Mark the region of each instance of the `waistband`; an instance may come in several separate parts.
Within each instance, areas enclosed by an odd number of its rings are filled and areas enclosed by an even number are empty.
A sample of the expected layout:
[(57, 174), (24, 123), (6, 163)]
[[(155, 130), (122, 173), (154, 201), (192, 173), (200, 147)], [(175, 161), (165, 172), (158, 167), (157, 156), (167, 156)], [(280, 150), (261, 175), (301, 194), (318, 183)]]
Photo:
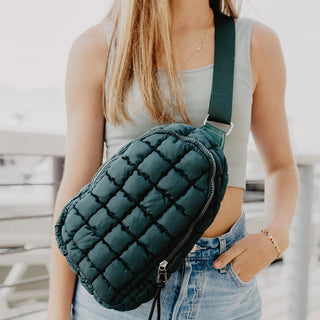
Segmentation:
[(242, 209), (242, 212), (237, 220), (226, 233), (220, 235), (215, 237), (202, 237), (195, 243), (193, 248), (188, 254), (188, 258), (204, 257), (208, 256), (209, 258), (212, 254), (212, 249), (215, 251), (220, 250), (222, 246), (224, 247), (229, 247), (235, 242), (246, 235), (247, 233), (245, 222), (245, 214)]

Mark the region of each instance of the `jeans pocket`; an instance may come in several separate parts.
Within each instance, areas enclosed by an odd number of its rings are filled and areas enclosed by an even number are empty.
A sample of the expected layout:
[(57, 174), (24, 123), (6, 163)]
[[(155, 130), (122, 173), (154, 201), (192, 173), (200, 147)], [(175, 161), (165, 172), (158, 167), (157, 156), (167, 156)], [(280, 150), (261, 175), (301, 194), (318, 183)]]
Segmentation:
[(254, 276), (251, 280), (247, 281), (242, 280), (236, 272), (233, 267), (232, 262), (231, 260), (227, 265), (227, 271), (230, 275), (233, 280), (234, 280), (235, 284), (239, 287), (245, 287), (255, 283), (256, 279), (256, 276)]

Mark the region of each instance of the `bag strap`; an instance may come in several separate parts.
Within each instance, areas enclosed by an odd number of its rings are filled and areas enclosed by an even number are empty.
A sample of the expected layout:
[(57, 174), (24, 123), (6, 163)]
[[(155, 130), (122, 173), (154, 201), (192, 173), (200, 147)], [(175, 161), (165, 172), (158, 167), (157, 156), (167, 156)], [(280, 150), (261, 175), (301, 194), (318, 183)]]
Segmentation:
[(215, 23), (215, 42), (214, 65), (212, 88), (209, 106), (209, 112), (208, 120), (220, 122), (227, 124), (231, 123), (232, 103), (233, 88), (234, 68), (235, 44), (235, 30), (234, 19), (219, 12), (214, 13)]
[[(215, 42), (214, 65), (212, 85), (208, 114), (201, 128), (206, 129), (217, 136), (220, 136), (220, 146), (224, 146), (225, 135), (227, 135), (231, 132), (233, 125), (231, 121), (233, 93), (234, 73), (235, 47), (235, 25), (233, 17), (230, 17), (220, 12), (218, 9), (214, 8), (215, 30)], [(218, 1), (213, 1), (214, 5), (220, 2)], [(209, 121), (211, 125), (207, 125)]]

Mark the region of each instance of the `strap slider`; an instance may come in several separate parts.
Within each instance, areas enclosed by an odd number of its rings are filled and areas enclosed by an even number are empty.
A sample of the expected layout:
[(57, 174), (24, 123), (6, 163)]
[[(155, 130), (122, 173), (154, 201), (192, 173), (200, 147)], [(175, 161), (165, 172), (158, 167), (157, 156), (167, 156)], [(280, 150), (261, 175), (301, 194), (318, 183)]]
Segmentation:
[(208, 120), (209, 115), (208, 113), (204, 121), (204, 125), (208, 122), (210, 124), (220, 129), (225, 132), (226, 132), (226, 136), (230, 134), (234, 126), (232, 121), (230, 124), (227, 124), (210, 120)]

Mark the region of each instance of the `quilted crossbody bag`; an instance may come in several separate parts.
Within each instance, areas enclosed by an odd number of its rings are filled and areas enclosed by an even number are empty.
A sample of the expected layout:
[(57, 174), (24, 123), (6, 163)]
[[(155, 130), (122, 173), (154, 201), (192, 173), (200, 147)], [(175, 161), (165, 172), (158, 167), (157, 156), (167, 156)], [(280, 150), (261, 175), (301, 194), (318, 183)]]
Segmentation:
[(231, 117), (232, 107), (235, 43), (235, 30), (234, 19), (216, 11), (215, 16), (215, 42), (214, 69), (209, 109), (203, 125), (199, 128), (180, 123), (156, 126), (120, 148), (118, 152), (104, 162), (89, 183), (82, 188), (64, 207), (55, 225), (55, 233), (58, 246), (71, 268), (87, 291), (104, 307), (124, 311), (134, 309), (153, 298), (149, 319), (151, 319), (156, 301), (158, 305), (158, 319), (160, 319), (160, 292), (173, 272), (179, 268), (194, 245), (215, 218), (225, 193), (228, 180), (227, 163), (223, 150), (225, 137), (232, 129)]

